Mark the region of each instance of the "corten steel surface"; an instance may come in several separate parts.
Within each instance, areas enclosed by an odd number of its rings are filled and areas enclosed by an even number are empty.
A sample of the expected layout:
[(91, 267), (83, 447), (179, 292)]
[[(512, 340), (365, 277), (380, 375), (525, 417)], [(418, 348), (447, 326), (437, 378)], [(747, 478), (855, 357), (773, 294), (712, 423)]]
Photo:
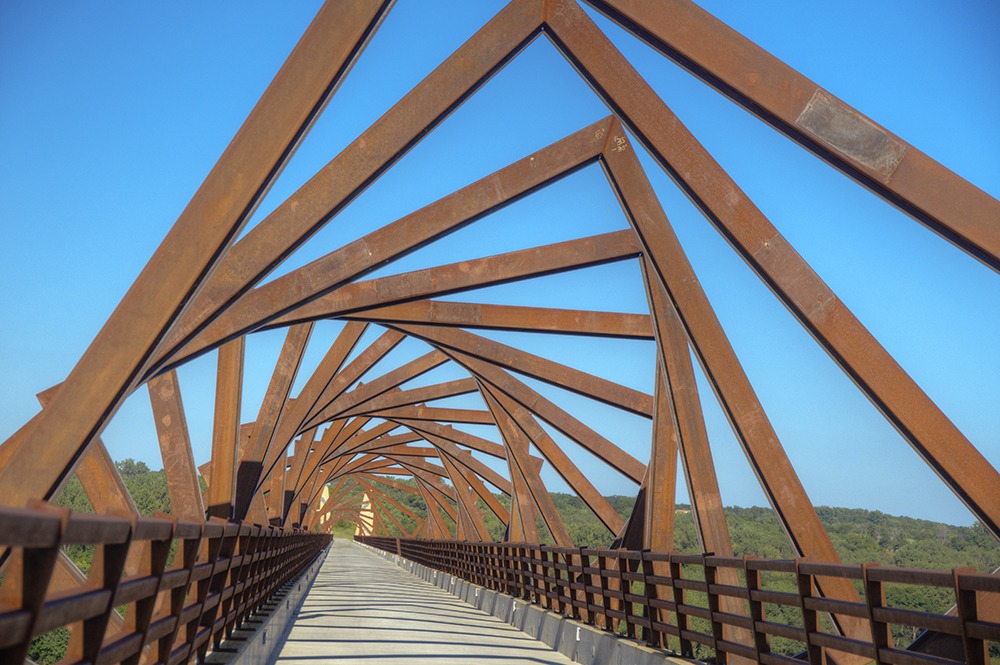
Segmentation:
[[(236, 237), (393, 3), (327, 3), (129, 292), (65, 382), (38, 396), (44, 408), (0, 448), (0, 525), (6, 575), (0, 591), (0, 654), (21, 659), (32, 636), (65, 624), (72, 629), (71, 656), (92, 660), (183, 662), (203, 654), (320, 551), (337, 522), (354, 522), (370, 543), (597, 625), (686, 653), (702, 643), (721, 661), (786, 662), (768, 649), (772, 635), (800, 641), (810, 662), (899, 659), (885, 626), (909, 621), (942, 637), (949, 655), (982, 663), (983, 641), (1000, 635), (997, 579), (965, 572), (934, 573), (839, 565), (836, 552), (635, 151), (645, 149), (796, 319), (985, 527), (1000, 538), (1000, 475), (898, 364), (678, 119), (575, 0), (515, 0), (238, 241)], [(1000, 204), (685, 0), (588, 0), (589, 4), (848, 175), (988, 265), (1000, 270)], [(267, 277), (532, 41), (542, 35), (550, 41), (613, 113), (525, 157), (265, 283)], [(376, 274), (381, 268), (591, 165), (600, 165), (628, 228), (503, 252), (480, 248), (470, 257), (394, 274)], [(733, 558), (710, 441), (692, 357), (699, 363), (799, 561), (772, 562)], [(149, 393), (173, 512), (172, 521), (141, 519), (99, 435), (126, 397), (145, 384)], [(649, 307), (632, 313), (475, 302), (478, 289), (625, 261), (634, 267)], [(491, 331), (573, 336), (655, 345), (649, 390), (643, 392), (491, 338)], [(176, 368), (210, 351), (218, 351), (211, 460), (196, 467)], [(615, 442), (586, 423), (586, 414), (547, 397), (550, 387), (651, 422), (649, 453), (635, 456), (636, 442)], [(241, 423), (249, 334), (284, 329), (285, 339), (255, 419)], [(543, 480), (548, 471), (558, 475), (605, 527), (608, 550), (578, 550)], [(956, 589), (956, 610), (950, 617), (908, 614), (883, 606), (882, 585), (901, 581)], [(699, 543), (711, 556), (672, 556), (677, 470), (684, 472)], [(597, 465), (635, 485), (638, 499), (631, 517), (619, 515), (584, 470)], [(100, 517), (67, 516), (29, 501), (51, 500), (75, 473)], [(320, 321), (342, 326), (314, 369), (299, 372)], [(97, 564), (87, 577), (57, 548), (75, 542), (98, 544)], [(804, 629), (767, 622), (765, 603), (801, 607)], [(759, 588), (762, 572), (794, 575), (799, 594), (780, 594)], [(399, 363), (397, 351), (415, 343), (425, 351)], [(835, 633), (820, 630), (819, 613), (829, 613)], [(173, 567), (165, 572), (165, 550), (177, 542)], [(695, 605), (687, 591), (706, 592), (707, 604)], [(681, 578), (699, 566), (705, 581)], [(490, 439), (464, 430), (489, 426)], [(125, 620), (113, 609), (130, 603)]]

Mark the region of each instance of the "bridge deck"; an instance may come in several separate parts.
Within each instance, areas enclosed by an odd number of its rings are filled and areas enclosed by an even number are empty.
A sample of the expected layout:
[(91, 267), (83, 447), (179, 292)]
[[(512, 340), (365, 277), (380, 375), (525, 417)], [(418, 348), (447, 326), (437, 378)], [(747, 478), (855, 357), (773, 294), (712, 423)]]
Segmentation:
[(325, 659), (336, 660), (342, 658), (358, 665), (390, 662), (520, 664), (542, 665), (572, 663), (569, 659), (498, 619), (475, 609), (449, 594), (350, 542), (336, 540), (298, 614), (290, 634), (278, 658), (277, 663), (314, 663)]

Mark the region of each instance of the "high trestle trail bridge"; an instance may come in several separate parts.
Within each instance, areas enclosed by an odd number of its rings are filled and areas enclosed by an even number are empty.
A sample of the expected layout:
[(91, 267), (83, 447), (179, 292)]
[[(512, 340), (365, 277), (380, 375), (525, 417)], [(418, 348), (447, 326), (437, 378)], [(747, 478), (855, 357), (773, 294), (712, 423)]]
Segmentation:
[[(581, 630), (636, 649), (642, 658), (774, 663), (987, 663), (1000, 653), (1000, 576), (973, 569), (928, 570), (843, 562), (805, 489), (794, 439), (773, 422), (750, 374), (698, 274), (672, 210), (680, 200), (713, 229), (771, 297), (895, 431), (904, 450), (994, 538), (1000, 538), (1000, 472), (793, 245), (781, 222), (758, 206), (616, 44), (625, 37), (723, 97), (821, 168), (847, 175), (844, 181), (996, 279), (1000, 266), (1000, 202), (688, 0), (513, 0), (467, 36), (431, 72), (287, 194), (276, 183), (315, 123), (337, 110), (338, 95), (396, 10), (391, 0), (327, 0), (161, 243), (65, 380), (39, 393), (40, 411), (0, 445), (0, 663), (23, 663), (38, 636), (66, 629), (66, 663), (174, 663), (239, 660), (241, 643), (271, 643), (276, 661), (394, 658), (398, 662), (493, 662), (473, 650), (479, 634), (498, 662), (640, 662), (578, 653)], [(565, 59), (562, 75), (584, 83), (604, 112), (544, 144), (515, 145), (504, 163), (402, 214), (345, 236), (333, 232), (364, 193), (400, 172), (429, 189), (435, 174), (405, 169), (408, 156), (540, 42)], [(621, 226), (525, 246), (450, 241), (583, 174), (620, 209)], [(792, 559), (736, 556), (721, 499), (731, 478), (720, 471), (711, 412), (725, 424), (795, 554)], [(143, 517), (101, 435), (129, 397), (149, 398), (171, 511)], [(197, 359), (214, 361), (210, 459), (198, 465), (178, 374)], [(635, 311), (619, 311), (574, 282), (543, 280), (624, 265), (640, 303)], [(549, 488), (554, 484), (581, 500), (605, 534), (600, 548), (575, 543)], [(284, 339), (268, 366), (259, 407), (243, 402), (257, 336), (268, 331)], [(948, 606), (931, 613), (889, 603), (885, 590), (891, 585), (944, 589)], [(650, 379), (643, 390), (577, 367), (575, 353), (635, 367)], [(550, 293), (559, 306), (478, 298), (487, 288), (517, 285)], [(645, 442), (594, 425), (593, 414), (616, 413), (644, 422)], [(675, 550), (675, 520), (682, 502), (693, 518), (700, 554)], [(79, 481), (95, 512), (71, 512), (55, 502), (68, 483)], [(635, 508), (622, 515), (605, 494), (607, 476), (631, 488)], [(394, 618), (361, 620), (377, 597), (408, 609)], [(529, 334), (562, 340), (537, 353), (508, 342)], [(292, 600), (302, 604), (287, 630), (267, 627)], [(85, 571), (67, 553), (77, 545), (93, 551)], [(620, 348), (643, 343), (649, 354), (612, 360)], [(346, 521), (357, 530), (354, 541), (331, 537)], [(546, 620), (577, 637), (548, 639)], [(475, 156), (476, 145), (455, 144), (450, 153)], [(404, 263), (409, 256), (432, 256), (431, 265)], [(842, 464), (879, 466), (862, 456)], [(410, 628), (422, 610), (436, 617)], [(915, 641), (892, 631), (911, 627)], [(435, 639), (417, 640), (433, 624)], [(665, 199), (664, 182), (680, 196)]]

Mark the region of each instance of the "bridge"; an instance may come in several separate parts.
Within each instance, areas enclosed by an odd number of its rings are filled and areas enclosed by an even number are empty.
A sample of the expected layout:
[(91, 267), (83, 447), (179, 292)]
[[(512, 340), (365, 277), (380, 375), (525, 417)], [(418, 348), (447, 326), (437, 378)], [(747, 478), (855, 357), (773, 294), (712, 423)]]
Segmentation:
[[(888, 351), (678, 117), (601, 28), (607, 19), (950, 244), (994, 277), (1000, 266), (1000, 203), (687, 0), (652, 3), (595, 0), (513, 0), (286, 199), (266, 200), (281, 173), (386, 20), (391, 0), (324, 4), (197, 192), (65, 381), (38, 394), (43, 409), (0, 446), (0, 542), (4, 550), (0, 594), (0, 662), (23, 662), (38, 636), (68, 628), (65, 662), (177, 663), (240, 657), (240, 643), (275, 641), (272, 625), (297, 593), (285, 645), (291, 649), (321, 594), (344, 586), (376, 559), (391, 580), (418, 578), (468, 599), (492, 594), (505, 632), (515, 609), (640, 650), (644, 658), (713, 659), (717, 662), (986, 663), (1000, 639), (1000, 577), (967, 569), (932, 571), (843, 563), (665, 208), (659, 182), (665, 174), (810, 337), (909, 445), (913, 453), (991, 535), (1000, 539), (1000, 473)], [(610, 113), (418, 209), (306, 258), (297, 253), (348, 209), (533, 42), (543, 38), (568, 61)], [(591, 168), (621, 207), (624, 228), (491, 254), (445, 244), (448, 237)], [(734, 555), (706, 415), (712, 393), (797, 558), (777, 560)], [(169, 496), (170, 514), (142, 516), (101, 436), (130, 395), (148, 393)], [(634, 312), (477, 301), (477, 290), (613, 265), (628, 265), (645, 309)], [(538, 354), (501, 341), (516, 332), (589, 340), (610, 357), (626, 341), (649, 344), (647, 391), (624, 385), (564, 362), (567, 341)], [(211, 353), (216, 360), (210, 460), (197, 465), (178, 370)], [(243, 422), (252, 340), (270, 330), (285, 335), (254, 419)], [(581, 500), (603, 530), (605, 547), (575, 544), (548, 487), (556, 481)], [(887, 584), (947, 588), (953, 606), (933, 613), (886, 603)], [(352, 643), (337, 602), (321, 613), (328, 621), (310, 656), (349, 657)], [(588, 417), (597, 408), (646, 422), (648, 445), (613, 440)], [(674, 549), (679, 474), (683, 478), (701, 554), (681, 554)], [(603, 473), (634, 487), (635, 508), (623, 516), (601, 491)], [(54, 503), (72, 478), (79, 481), (95, 513), (69, 512)], [(394, 262), (439, 245), (452, 257), (429, 266), (385, 272)], [(545, 645), (505, 633), (532, 655), (510, 655), (539, 663)], [(312, 362), (306, 360), (322, 324), (337, 325)], [(66, 552), (77, 545), (93, 551), (92, 565), (83, 571)], [(353, 524), (358, 543), (331, 542), (334, 529)], [(581, 656), (550, 639), (551, 662)], [(924, 631), (914, 643), (900, 643), (894, 625)], [(770, 619), (777, 607), (798, 609), (792, 624)], [(797, 645), (791, 654), (772, 648), (777, 637)], [(573, 398), (553, 398), (552, 386)]]

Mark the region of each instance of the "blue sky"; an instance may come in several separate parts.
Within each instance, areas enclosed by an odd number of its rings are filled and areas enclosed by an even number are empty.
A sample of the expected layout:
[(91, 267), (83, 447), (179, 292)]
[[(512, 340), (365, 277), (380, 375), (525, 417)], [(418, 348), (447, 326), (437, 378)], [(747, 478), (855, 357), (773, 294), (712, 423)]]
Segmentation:
[[(34, 395), (65, 378), (231, 138), (315, 12), (318, 3), (92, 3), (8, 2), (0, 6), (0, 248), (0, 438), (5, 438), (38, 410)], [(602, 19), (609, 36), (778, 228), (995, 467), (1000, 465), (999, 276), (856, 185)], [(926, 1), (877, 3), (703, 2), (704, 7), (827, 89), (995, 197), (1000, 195), (1000, 82), (999, 3)], [(972, 518), (648, 158), (645, 166), (707, 292), (814, 503), (866, 507), (967, 525)], [(606, 116), (607, 110), (544, 38), (534, 43), (275, 273), (281, 274)], [(495, 13), (503, 2), (399, 2), (258, 212), (259, 220), (379, 116)], [(624, 218), (599, 169), (589, 168), (383, 270), (385, 274), (625, 228)], [(643, 312), (644, 298), (634, 264), (618, 264), (460, 296), (455, 299)], [(493, 337), (646, 391), (651, 390), (651, 345), (497, 333)], [(702, 392), (725, 503), (760, 506), (765, 502), (709, 390)], [(145, 393), (141, 390), (127, 402), (104, 435), (112, 454), (161, 466)], [(215, 356), (206, 356), (180, 370), (197, 462), (208, 458)], [(648, 455), (648, 424), (548, 389), (553, 400), (584, 412), (586, 422), (641, 459)], [(244, 420), (252, 420), (280, 343), (280, 332), (250, 338)], [(597, 463), (580, 462), (605, 493), (631, 493), (635, 489)], [(339, 326), (318, 325), (305, 364), (314, 366)], [(390, 365), (424, 353), (427, 347), (408, 342), (385, 362)], [(450, 378), (446, 370), (425, 380)]]

